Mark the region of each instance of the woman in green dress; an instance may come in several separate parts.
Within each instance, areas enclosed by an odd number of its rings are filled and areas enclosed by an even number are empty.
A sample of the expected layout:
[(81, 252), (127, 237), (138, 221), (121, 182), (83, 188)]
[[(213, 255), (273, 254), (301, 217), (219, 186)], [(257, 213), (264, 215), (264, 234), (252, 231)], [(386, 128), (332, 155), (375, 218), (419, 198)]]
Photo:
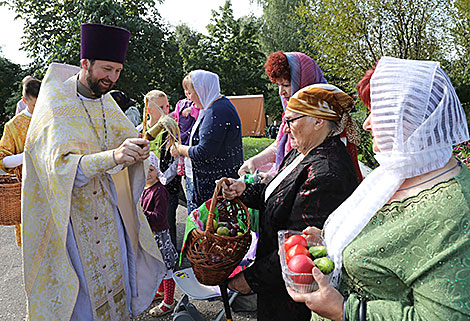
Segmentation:
[(319, 285), (319, 291), (302, 295), (288, 288), (289, 293), (295, 301), (304, 302), (313, 312), (313, 320), (329, 319), (334, 320), (470, 320), (470, 171), (452, 156), (452, 146), (469, 139), (468, 128), (465, 114), (449, 79), (436, 62), (404, 60), (383, 56), (374, 70), (368, 71), (358, 86), (359, 95), (372, 112), (364, 124), (364, 129), (372, 132), (374, 151), (380, 166), (367, 177), (356, 190), (328, 219), (322, 231), (309, 226), (304, 232), (311, 237), (323, 236), (330, 256), (335, 262), (331, 285), (317, 267), (311, 271)]

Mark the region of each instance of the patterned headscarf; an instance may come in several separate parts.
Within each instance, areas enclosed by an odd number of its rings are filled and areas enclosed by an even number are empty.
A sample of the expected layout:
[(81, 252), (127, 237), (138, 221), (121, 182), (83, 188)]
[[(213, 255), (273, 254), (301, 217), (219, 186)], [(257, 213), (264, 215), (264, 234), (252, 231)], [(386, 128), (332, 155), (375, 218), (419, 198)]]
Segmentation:
[(452, 146), (470, 139), (465, 114), (449, 78), (439, 66), (439, 62), (407, 60), (388, 57), (382, 57), (379, 62), (371, 79), (371, 125), (379, 151), (375, 157), (381, 165), (370, 173), (347, 200), (340, 205), (329, 217), (323, 230), (326, 244), (335, 264), (332, 280), (333, 285), (338, 286), (341, 278), (342, 254), (345, 247), (360, 233), (377, 211), (381, 209), (396, 192), (405, 179), (417, 176), (444, 167), (452, 155)]
[(287, 110), (312, 117), (333, 121), (339, 125), (338, 131), (334, 134), (339, 134), (346, 128), (347, 139), (357, 145), (360, 141), (360, 134), (358, 126), (349, 113), (354, 106), (354, 100), (348, 95), (335, 86), (328, 84), (314, 84), (301, 89), (292, 96), (288, 103)]
[[(307, 55), (300, 52), (289, 52), (284, 54), (286, 55), (291, 71), (290, 75), (291, 93), (295, 93), (302, 88), (317, 83), (326, 83), (326, 80), (323, 75), (322, 71), (315, 61)], [(278, 144), (276, 152), (276, 167), (279, 167), (286, 154), (290, 151), (291, 147), (288, 141), (288, 135), (283, 133), (283, 129), (286, 124), (283, 117), (280, 127), (277, 140)], [(288, 100), (282, 96), (280, 96), (281, 102), (284, 110), (286, 109)]]
[(291, 70), (291, 93), (294, 93), (306, 86), (317, 83), (326, 83), (326, 80), (323, 75), (322, 71), (315, 61), (307, 55), (300, 52), (289, 52), (285, 53)]

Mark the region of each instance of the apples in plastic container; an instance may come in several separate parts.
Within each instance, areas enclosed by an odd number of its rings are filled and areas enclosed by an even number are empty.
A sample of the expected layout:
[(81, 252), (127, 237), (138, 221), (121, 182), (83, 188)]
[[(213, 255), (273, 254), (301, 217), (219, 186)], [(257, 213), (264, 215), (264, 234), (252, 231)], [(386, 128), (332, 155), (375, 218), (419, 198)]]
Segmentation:
[[(317, 242), (307, 241), (302, 232), (301, 231), (287, 230), (278, 231), (278, 240), (280, 260), (283, 278), (287, 286), (300, 293), (307, 293), (315, 291), (318, 289), (318, 285), (314, 279), (312, 273), (312, 269), (315, 265), (310, 253), (308, 249), (313, 246), (324, 246), (323, 241)], [(329, 282), (330, 274), (325, 275)], [(306, 251), (302, 250), (302, 247), (306, 248)], [(289, 250), (289, 256), (286, 255)]]

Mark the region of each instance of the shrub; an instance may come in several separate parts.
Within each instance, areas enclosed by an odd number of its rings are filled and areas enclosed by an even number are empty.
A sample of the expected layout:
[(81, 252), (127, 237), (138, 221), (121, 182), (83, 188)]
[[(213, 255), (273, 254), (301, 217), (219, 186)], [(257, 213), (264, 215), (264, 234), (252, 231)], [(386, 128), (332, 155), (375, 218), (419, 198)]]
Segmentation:
[(375, 169), (378, 165), (378, 164), (374, 157), (374, 153), (372, 147), (372, 137), (371, 133), (366, 131), (362, 129), (362, 126), (369, 113), (365, 105), (361, 102), (357, 101), (356, 104), (356, 111), (352, 113), (352, 117), (357, 123), (360, 128), (361, 136), (361, 144), (357, 148), (358, 160), (363, 163), (370, 168)]
[(456, 157), (462, 161), (467, 167), (470, 167), (470, 141), (468, 141), (455, 146), (454, 145), (453, 153)]

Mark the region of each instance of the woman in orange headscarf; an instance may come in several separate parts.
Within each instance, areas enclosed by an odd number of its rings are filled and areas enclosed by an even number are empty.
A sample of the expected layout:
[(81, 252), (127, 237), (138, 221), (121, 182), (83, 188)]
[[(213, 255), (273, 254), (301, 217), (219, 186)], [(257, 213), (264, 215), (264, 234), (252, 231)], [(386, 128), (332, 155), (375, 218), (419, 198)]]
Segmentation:
[[(333, 211), (354, 191), (358, 184), (356, 172), (346, 147), (340, 139), (339, 133), (355, 124), (350, 118), (349, 112), (353, 106), (353, 99), (334, 86), (325, 84), (315, 84), (302, 89), (290, 98), (285, 114), (285, 123), (284, 132), (290, 140), (292, 148), (280, 165), (278, 173), (269, 184), (261, 183), (250, 184), (231, 179), (229, 185), (223, 186), (224, 196), (228, 199), (240, 196), (243, 202), (249, 207), (260, 210), (260, 228), (259, 241), (254, 264), (235, 276), (229, 283), (230, 288), (246, 293), (252, 290), (258, 294), (258, 320), (310, 320), (310, 312), (307, 307), (295, 303), (288, 295), (281, 274), (281, 269), (278, 255), (277, 232), (285, 229), (301, 231), (308, 226), (322, 227), (329, 214)], [(357, 126), (351, 128), (351, 134), (358, 130)]]

